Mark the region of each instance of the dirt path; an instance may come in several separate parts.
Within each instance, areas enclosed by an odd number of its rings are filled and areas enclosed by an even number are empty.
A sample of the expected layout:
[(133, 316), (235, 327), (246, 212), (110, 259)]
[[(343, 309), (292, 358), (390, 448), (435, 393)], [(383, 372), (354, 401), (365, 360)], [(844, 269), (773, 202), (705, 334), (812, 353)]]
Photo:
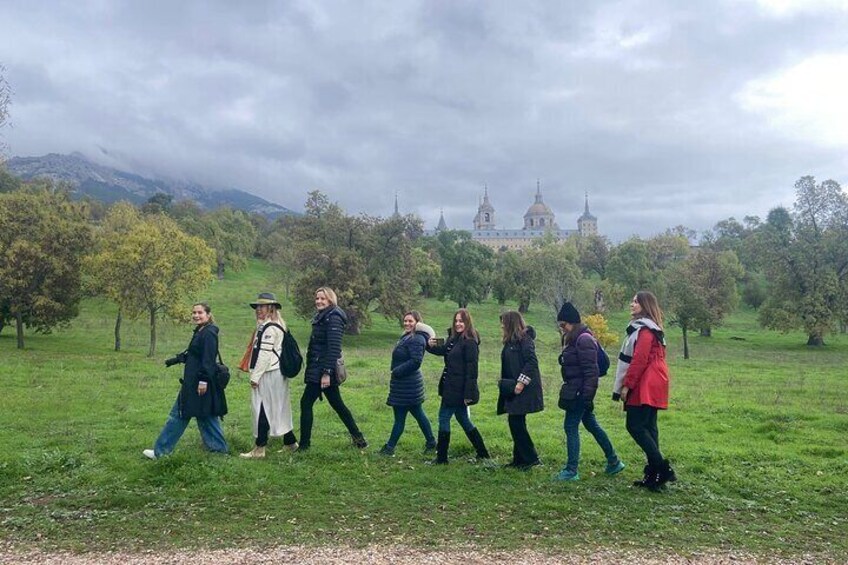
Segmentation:
[(0, 564), (28, 565), (52, 563), (66, 565), (143, 565), (206, 564), (223, 565), (295, 563), (300, 564), (440, 564), (453, 563), (467, 565), (501, 563), (552, 564), (626, 564), (663, 565), (673, 564), (706, 565), (752, 563), (793, 564), (815, 564), (838, 561), (825, 559), (820, 556), (801, 556), (790, 559), (765, 559), (742, 553), (696, 553), (687, 556), (675, 555), (660, 556), (622, 550), (606, 550), (589, 554), (547, 554), (529, 551), (518, 553), (483, 551), (470, 549), (434, 550), (405, 548), (400, 546), (371, 546), (364, 548), (325, 547), (321, 548), (294, 546), (271, 548), (154, 552), (126, 553), (114, 552), (79, 554), (29, 551), (24, 548), (0, 545)]

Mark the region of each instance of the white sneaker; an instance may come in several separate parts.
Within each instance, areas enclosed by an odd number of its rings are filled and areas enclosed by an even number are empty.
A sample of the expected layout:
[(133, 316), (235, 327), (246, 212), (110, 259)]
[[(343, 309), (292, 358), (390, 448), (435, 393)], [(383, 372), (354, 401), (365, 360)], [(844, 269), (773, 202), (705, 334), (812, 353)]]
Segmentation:
[(148, 458), (152, 460), (158, 459), (157, 458), (153, 449), (146, 449), (144, 450), (143, 451), (143, 455)]

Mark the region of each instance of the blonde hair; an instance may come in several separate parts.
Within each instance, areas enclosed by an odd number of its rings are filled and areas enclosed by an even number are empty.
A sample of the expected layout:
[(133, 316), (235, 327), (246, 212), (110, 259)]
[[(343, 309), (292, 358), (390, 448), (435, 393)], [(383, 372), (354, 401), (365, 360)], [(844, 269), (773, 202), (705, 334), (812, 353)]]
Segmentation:
[(315, 292), (316, 295), (320, 292), (324, 293), (331, 305), (336, 306), (338, 305), (338, 300), (337, 296), (335, 292), (332, 288), (326, 287), (318, 287)]
[(275, 305), (269, 305), (269, 313), (266, 321), (277, 323), (281, 325), (283, 329), (287, 331), (287, 326), (285, 321), (281, 315), (281, 310)]

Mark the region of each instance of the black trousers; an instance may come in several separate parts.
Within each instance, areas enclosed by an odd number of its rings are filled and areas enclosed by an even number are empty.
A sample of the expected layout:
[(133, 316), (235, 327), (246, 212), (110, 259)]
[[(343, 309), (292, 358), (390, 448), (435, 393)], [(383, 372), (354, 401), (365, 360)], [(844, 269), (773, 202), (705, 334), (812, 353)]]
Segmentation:
[[(258, 421), (258, 434), (255, 443), (256, 447), (263, 447), (267, 446), (269, 437), (270, 425), (264, 409), (264, 404), (260, 408), (260, 413)], [(283, 441), (284, 445), (292, 445), (298, 442), (293, 431), (290, 431), (283, 436)]]
[(313, 405), (323, 394), (348, 430), (351, 436), (358, 437), (362, 435), (350, 411), (342, 399), (339, 385), (333, 385), (322, 390), (319, 383), (307, 383), (300, 401), (301, 411), (301, 447), (309, 447), (311, 443), (311, 437), (313, 421)]
[(645, 454), (649, 465), (658, 466), (662, 464), (664, 458), (660, 450), (657, 423), (657, 416), (658, 410), (650, 406), (626, 406), (626, 429)]
[(520, 465), (527, 465), (535, 462), (538, 458), (538, 454), (526, 426), (526, 415), (508, 415), (508, 422), (510, 431), (513, 441), (513, 463)]

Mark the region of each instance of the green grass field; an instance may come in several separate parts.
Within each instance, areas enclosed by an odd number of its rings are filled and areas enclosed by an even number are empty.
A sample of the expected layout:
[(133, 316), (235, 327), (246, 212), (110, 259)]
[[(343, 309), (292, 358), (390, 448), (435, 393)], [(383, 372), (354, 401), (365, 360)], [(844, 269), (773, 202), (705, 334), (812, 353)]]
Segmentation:
[[(192, 329), (188, 325), (162, 324), (157, 357), (146, 358), (148, 330), (143, 321), (125, 323), (124, 352), (112, 352), (114, 305), (92, 299), (69, 328), (50, 335), (27, 335), (27, 350), (16, 351), (13, 328), (0, 333), (0, 521), (4, 541), (73, 550), (305, 544), (392, 544), (445, 547), (468, 544), (491, 549), (529, 548), (553, 552), (617, 547), (678, 552), (742, 550), (765, 556), (810, 553), (840, 560), (848, 555), (848, 398), (841, 389), (848, 372), (848, 337), (831, 335), (825, 350), (809, 350), (801, 333), (782, 335), (759, 330), (753, 312), (739, 312), (709, 338), (691, 339), (692, 360), (683, 361), (679, 330), (669, 329), (669, 357), (673, 379), (670, 410), (659, 415), (663, 450), (674, 462), (680, 480), (662, 494), (629, 487), (642, 471), (641, 453), (626, 433), (620, 405), (607, 400), (613, 379), (605, 377), (596, 403), (598, 416), (628, 468), (616, 478), (604, 476), (602, 452), (584, 432), (580, 482), (561, 484), (551, 480), (565, 460), (563, 412), (556, 407), (559, 378), (557, 362), (558, 339), (551, 315), (536, 305), (527, 318), (539, 330), (538, 346), (548, 409), (527, 419), (545, 466), (528, 473), (470, 464), (471, 447), (461, 433), (454, 433), (450, 466), (426, 466), (422, 438), (411, 417), (394, 459), (376, 454), (391, 430), (391, 409), (385, 405), (390, 354), (401, 328), (379, 317), (362, 335), (344, 338), (350, 377), (342, 392), (372, 446), (363, 452), (353, 448), (343, 426), (326, 403), (318, 403), (312, 451), (278, 455), (278, 439), (266, 460), (252, 461), (206, 454), (193, 423), (172, 456), (153, 462), (142, 457), (141, 450), (152, 446), (177, 392), (180, 368), (165, 369), (162, 360), (185, 347)], [(229, 365), (236, 366), (254, 324), (248, 304), (259, 290), (281, 290), (268, 267), (254, 262), (249, 270), (212, 285), (207, 295), (221, 330), (222, 352)], [(511, 444), (505, 418), (495, 415), (500, 352), (497, 303), (484, 303), (471, 309), (482, 335), (481, 402), (471, 415), (500, 464), (510, 460)], [(234, 454), (252, 447), (248, 379), (235, 376), (228, 390), (230, 410), (223, 425)], [(428, 394), (426, 409), (435, 427), (441, 359), (427, 355), (424, 365)], [(452, 304), (427, 301), (421, 307), (426, 321), (442, 333), (451, 321)], [(287, 317), (303, 349), (308, 341), (309, 321)], [(610, 327), (624, 330), (626, 313), (612, 315)], [(304, 385), (298, 377), (293, 393), (298, 399)]]

